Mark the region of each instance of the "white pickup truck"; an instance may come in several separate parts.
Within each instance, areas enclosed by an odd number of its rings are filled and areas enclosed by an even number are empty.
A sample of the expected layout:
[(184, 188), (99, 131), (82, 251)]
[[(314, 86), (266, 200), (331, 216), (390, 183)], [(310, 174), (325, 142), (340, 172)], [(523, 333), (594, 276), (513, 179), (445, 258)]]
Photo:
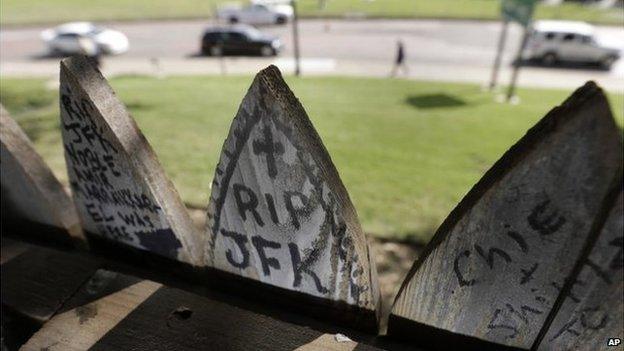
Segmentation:
[(218, 19), (226, 21), (233, 24), (237, 23), (254, 24), (283, 24), (289, 21), (293, 15), (293, 10), (291, 6), (283, 4), (271, 5), (258, 2), (247, 6), (227, 5), (217, 10), (217, 15)]

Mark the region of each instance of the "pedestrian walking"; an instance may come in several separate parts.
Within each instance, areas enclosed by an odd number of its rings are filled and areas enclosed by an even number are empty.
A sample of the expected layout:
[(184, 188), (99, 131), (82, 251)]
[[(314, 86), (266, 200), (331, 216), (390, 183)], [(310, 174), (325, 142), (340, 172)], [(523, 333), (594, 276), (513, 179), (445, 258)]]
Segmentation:
[(409, 74), (409, 70), (406, 63), (405, 62), (405, 49), (402, 40), (398, 40), (397, 43), (397, 47), (396, 58), (390, 76), (395, 78), (397, 74), (398, 74), (400, 69), (403, 71), (404, 75), (408, 75)]

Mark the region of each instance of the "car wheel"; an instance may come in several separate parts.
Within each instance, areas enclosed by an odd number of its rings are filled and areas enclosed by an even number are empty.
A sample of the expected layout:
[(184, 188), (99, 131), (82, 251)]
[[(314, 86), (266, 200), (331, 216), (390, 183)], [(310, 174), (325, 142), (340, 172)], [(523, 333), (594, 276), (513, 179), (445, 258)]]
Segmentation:
[(221, 47), (217, 46), (211, 46), (209, 50), (209, 55), (214, 56), (221, 56), (223, 55), (223, 51)]
[(240, 21), (239, 20), (238, 18), (233, 16), (234, 17), (230, 17), (228, 21), (229, 21), (230, 24), (236, 24)]
[(275, 55), (275, 52), (271, 46), (266, 45), (262, 47), (261, 46), (260, 53), (261, 55), (266, 57)]
[(285, 24), (287, 22), (287, 18), (284, 16), (278, 16), (275, 23), (278, 24)]
[(607, 69), (610, 69), (613, 64), (617, 61), (617, 57), (613, 56), (607, 56), (600, 61), (601, 66)]
[(544, 55), (541, 60), (544, 65), (549, 66), (553, 66), (558, 62), (558, 58), (556, 54), (554, 53), (548, 53)]

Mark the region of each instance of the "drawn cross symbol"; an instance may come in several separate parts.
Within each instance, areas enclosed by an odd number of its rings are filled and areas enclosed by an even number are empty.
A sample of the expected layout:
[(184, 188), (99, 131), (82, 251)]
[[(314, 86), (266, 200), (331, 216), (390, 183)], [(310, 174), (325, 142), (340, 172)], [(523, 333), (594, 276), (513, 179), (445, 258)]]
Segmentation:
[(279, 142), (273, 142), (273, 137), (271, 132), (270, 127), (265, 125), (263, 131), (264, 141), (258, 139), (253, 141), (253, 150), (254, 154), (259, 155), (262, 153), (266, 153), (266, 157), (267, 163), (268, 173), (271, 178), (275, 178), (277, 174), (276, 162), (275, 157), (275, 153), (280, 155), (284, 153), (284, 149), (283, 145)]

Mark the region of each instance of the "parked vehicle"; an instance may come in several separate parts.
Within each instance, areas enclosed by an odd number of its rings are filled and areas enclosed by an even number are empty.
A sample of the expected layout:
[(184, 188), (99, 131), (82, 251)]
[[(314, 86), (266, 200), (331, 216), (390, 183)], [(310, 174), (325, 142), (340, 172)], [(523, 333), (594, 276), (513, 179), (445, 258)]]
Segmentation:
[(594, 27), (584, 22), (566, 21), (536, 21), (532, 26), (527, 49), (525, 53), (525, 58), (541, 61), (543, 64), (551, 66), (563, 61), (576, 62), (586, 62), (597, 63), (609, 69), (621, 56), (620, 49), (606, 43), (599, 37), (595, 35)]
[(231, 24), (242, 23), (259, 25), (260, 24), (283, 24), (289, 21), (293, 15), (293, 10), (290, 5), (278, 4), (253, 3), (250, 5), (242, 7), (234, 5), (225, 6), (217, 10), (217, 15), (218, 19), (226, 21)]
[(278, 54), (281, 50), (283, 45), (277, 37), (269, 36), (262, 33), (253, 27), (246, 25), (236, 25), (227, 27), (217, 27), (208, 29), (204, 32), (201, 43), (201, 53), (205, 55), (215, 56), (230, 55), (250, 55), (273, 56)]
[(84, 48), (80, 41), (85, 42), (85, 38), (95, 43), (99, 52), (103, 54), (114, 55), (120, 54), (129, 50), (129, 42), (127, 37), (122, 33), (118, 31), (98, 26), (89, 22), (71, 22), (53, 28), (47, 29), (41, 32), (41, 37), (50, 52), (54, 54), (62, 55), (83, 54)]

